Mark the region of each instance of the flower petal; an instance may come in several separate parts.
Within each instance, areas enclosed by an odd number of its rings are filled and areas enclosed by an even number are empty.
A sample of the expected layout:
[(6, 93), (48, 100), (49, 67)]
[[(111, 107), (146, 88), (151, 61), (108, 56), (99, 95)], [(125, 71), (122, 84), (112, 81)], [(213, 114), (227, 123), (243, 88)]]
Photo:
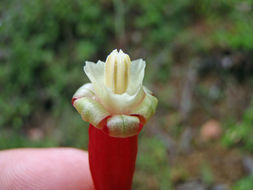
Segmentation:
[(88, 84), (85, 84), (78, 89), (73, 96), (73, 98), (77, 99), (83, 97), (91, 97), (95, 96), (94, 89), (93, 90), (93, 85), (90, 83), (86, 83)]
[(140, 59), (132, 61), (131, 68), (130, 66), (129, 78), (127, 92), (130, 95), (132, 95), (136, 93), (136, 92), (142, 85), (143, 80), (144, 76), (145, 68), (146, 64), (144, 60), (143, 59)]
[(109, 112), (113, 114), (126, 114), (130, 113), (132, 109), (138, 105), (142, 101), (145, 96), (144, 90), (141, 86), (134, 95), (130, 95), (126, 93), (122, 94), (114, 94), (110, 89), (106, 88), (103, 95), (102, 100), (101, 98), (102, 103)]
[(104, 75), (105, 63), (99, 60), (97, 64), (90, 62), (86, 62), (86, 65), (84, 66), (84, 70), (86, 74), (92, 83), (96, 96), (99, 102), (104, 106), (106, 110), (112, 114), (127, 114), (142, 101), (145, 95), (142, 85), (142, 82), (144, 73), (145, 63), (144, 61), (140, 61), (141, 63), (134, 61), (133, 66), (136, 70), (132, 69), (131, 73), (133, 73), (130, 75), (138, 75), (138, 71), (139, 72), (141, 77), (135, 77), (134, 81), (135, 80), (139, 80), (139, 85), (135, 85), (134, 82), (130, 82), (130, 85), (133, 86), (134, 90), (130, 90), (131, 94), (126, 93), (120, 94), (115, 94), (111, 89), (106, 87), (104, 81)]
[(101, 121), (110, 115), (110, 113), (105, 110), (104, 107), (95, 100), (89, 97), (83, 97), (74, 101), (74, 106), (81, 116), (84, 121), (86, 121), (99, 128), (103, 126), (101, 126), (99, 125)]
[(135, 115), (139, 115), (143, 117), (144, 117), (146, 123), (149, 119), (155, 112), (158, 102), (157, 98), (148, 93), (147, 93), (144, 99), (141, 104), (132, 111), (131, 114)]
[(135, 135), (137, 135), (139, 131), (139, 128), (140, 122), (138, 117), (125, 115), (115, 115), (113, 116), (107, 120), (107, 126), (109, 133), (110, 136), (119, 137), (129, 137)]
[(101, 61), (98, 61), (96, 64), (92, 62), (86, 61), (86, 65), (84, 66), (84, 70), (89, 79), (92, 83), (93, 85), (94, 83), (94, 88), (97, 88), (95, 87), (103, 84), (104, 86), (104, 73), (105, 63)]

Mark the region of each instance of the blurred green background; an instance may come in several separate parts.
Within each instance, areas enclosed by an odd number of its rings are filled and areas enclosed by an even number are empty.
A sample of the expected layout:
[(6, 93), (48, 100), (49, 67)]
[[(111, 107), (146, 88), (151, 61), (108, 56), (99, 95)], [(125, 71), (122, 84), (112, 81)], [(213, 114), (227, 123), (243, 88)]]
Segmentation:
[(253, 190), (253, 103), (252, 97), (253, 89), (253, 0), (148, 0), (95, 0), (0, 0), (0, 148), (69, 146), (87, 149), (88, 138), (87, 131), (88, 127), (71, 105), (71, 98), (77, 88), (88, 81), (82, 69), (85, 60), (95, 61), (102, 60), (115, 48), (122, 48), (132, 59), (143, 58), (147, 61), (145, 83), (159, 99), (159, 106), (156, 114), (140, 133), (139, 151), (133, 189), (144, 190), (171, 190), (198, 190)]

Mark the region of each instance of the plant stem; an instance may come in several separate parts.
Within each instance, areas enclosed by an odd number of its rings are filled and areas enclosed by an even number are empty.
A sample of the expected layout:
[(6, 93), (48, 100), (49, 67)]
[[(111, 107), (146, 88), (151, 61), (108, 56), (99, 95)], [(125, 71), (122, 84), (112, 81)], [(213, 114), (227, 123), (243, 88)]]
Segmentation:
[(134, 136), (125, 138), (120, 138), (112, 137), (105, 133), (101, 130), (94, 127), (95, 126), (90, 125), (89, 130), (89, 143), (88, 147), (89, 155), (89, 160), (90, 168), (93, 180), (96, 190), (130, 190), (132, 185), (132, 181), (135, 168), (135, 164), (137, 152), (138, 136)]

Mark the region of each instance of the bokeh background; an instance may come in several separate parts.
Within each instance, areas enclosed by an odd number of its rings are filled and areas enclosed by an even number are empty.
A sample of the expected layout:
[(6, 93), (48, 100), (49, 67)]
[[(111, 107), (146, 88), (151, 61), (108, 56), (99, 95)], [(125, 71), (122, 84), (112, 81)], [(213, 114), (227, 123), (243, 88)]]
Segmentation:
[(159, 99), (159, 106), (156, 114), (140, 133), (139, 151), (133, 189), (144, 190), (229, 190), (253, 190), (253, 103), (252, 99), (253, 87), (253, 0), (148, 0), (31, 0), (0, 0), (0, 148), (71, 146), (87, 150), (88, 139), (87, 125), (71, 105), (71, 98), (77, 88), (88, 81), (82, 69), (85, 60), (95, 61), (102, 60), (115, 48), (121, 48), (130, 55), (132, 59), (143, 58), (147, 61), (145, 83)]

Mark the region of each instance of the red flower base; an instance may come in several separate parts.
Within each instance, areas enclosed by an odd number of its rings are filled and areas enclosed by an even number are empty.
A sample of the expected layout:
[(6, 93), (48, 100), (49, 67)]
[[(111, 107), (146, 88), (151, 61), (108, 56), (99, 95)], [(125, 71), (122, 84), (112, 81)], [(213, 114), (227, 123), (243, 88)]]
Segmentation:
[(89, 125), (89, 143), (88, 147), (89, 155), (89, 160), (90, 168), (93, 180), (96, 190), (130, 190), (132, 185), (132, 181), (135, 168), (136, 157), (137, 153), (138, 135), (130, 137), (125, 138), (121, 138), (111, 137), (101, 130), (94, 127), (95, 126)]

